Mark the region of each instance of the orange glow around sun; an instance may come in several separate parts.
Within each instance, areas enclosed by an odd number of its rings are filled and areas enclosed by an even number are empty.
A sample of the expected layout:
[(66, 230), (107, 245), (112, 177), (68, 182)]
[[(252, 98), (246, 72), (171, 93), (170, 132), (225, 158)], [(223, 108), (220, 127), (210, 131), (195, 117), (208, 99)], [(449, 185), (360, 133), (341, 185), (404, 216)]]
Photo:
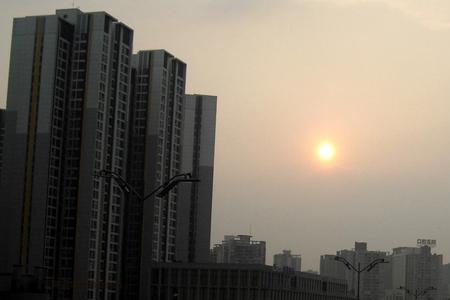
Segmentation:
[(331, 161), (334, 159), (336, 152), (335, 148), (333, 144), (329, 142), (323, 142), (318, 146), (317, 150), (317, 154), (320, 160), (326, 162)]

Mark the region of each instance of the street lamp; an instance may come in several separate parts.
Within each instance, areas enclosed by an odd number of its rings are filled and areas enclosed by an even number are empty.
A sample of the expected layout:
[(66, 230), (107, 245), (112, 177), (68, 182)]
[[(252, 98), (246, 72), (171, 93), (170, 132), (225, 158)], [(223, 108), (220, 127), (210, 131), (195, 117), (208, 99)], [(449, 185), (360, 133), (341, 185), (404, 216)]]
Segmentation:
[(184, 173), (173, 176), (167, 181), (159, 186), (148, 194), (143, 196), (130, 185), (119, 173), (108, 170), (103, 170), (93, 175), (105, 178), (112, 178), (119, 186), (123, 191), (127, 193), (131, 193), (137, 197), (140, 201), (144, 201), (153, 196), (161, 197), (165, 195), (178, 184), (182, 182), (199, 182), (200, 180), (192, 177), (192, 173)]
[(429, 292), (434, 290), (438, 290), (435, 287), (431, 286), (426, 288), (422, 290), (418, 289), (417, 288), (413, 294), (409, 289), (405, 288), (407, 287), (400, 286), (399, 288), (400, 290), (404, 290), (407, 294), (412, 295), (413, 295), (415, 300), (419, 299), (419, 297), (423, 296)]
[(383, 263), (387, 263), (389, 262), (384, 259), (380, 258), (374, 260), (368, 264), (368, 265), (361, 269), (361, 265), (358, 261), (358, 265), (357, 268), (354, 266), (347, 260), (343, 257), (337, 256), (335, 256), (335, 260), (340, 262), (344, 264), (350, 271), (353, 271), (357, 273), (357, 299), (359, 300), (360, 298), (360, 274), (366, 271), (369, 272), (377, 265)]

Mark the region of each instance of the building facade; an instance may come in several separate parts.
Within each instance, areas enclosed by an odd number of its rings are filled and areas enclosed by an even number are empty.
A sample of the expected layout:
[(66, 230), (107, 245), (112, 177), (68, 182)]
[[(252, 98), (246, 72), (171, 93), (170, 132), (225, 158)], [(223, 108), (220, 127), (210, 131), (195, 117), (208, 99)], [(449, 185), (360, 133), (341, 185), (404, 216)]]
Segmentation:
[[(141, 195), (145, 195), (181, 172), (182, 148), (182, 132), (183, 110), (186, 76), (186, 64), (169, 53), (163, 50), (154, 50), (150, 51), (140, 51), (133, 56), (132, 64), (133, 74), (133, 84), (131, 108), (128, 181)], [(123, 282), (128, 297), (135, 297), (139, 290), (139, 286), (148, 282), (148, 270), (153, 262), (168, 262), (175, 261), (176, 248), (179, 187), (177, 186), (164, 197), (153, 197), (143, 203), (133, 196), (129, 196), (126, 212), (127, 219), (125, 229), (127, 239), (124, 251), (126, 259)]]
[[(415, 291), (420, 292), (433, 286), (434, 290), (427, 291), (426, 298), (435, 299), (442, 299), (441, 280), (442, 262), (443, 258), (442, 255), (432, 254), (430, 247), (425, 246), (423, 247), (404, 247), (394, 248), (390, 261), (392, 269), (392, 289), (397, 290), (396, 293), (403, 298), (400, 299), (410, 300), (415, 299), (414, 297)], [(403, 289), (399, 290), (401, 286)]]
[(233, 236), (227, 234), (221, 244), (216, 244), (212, 250), (212, 255), (216, 263), (243, 264), (265, 264), (266, 252), (266, 245), (265, 241), (255, 241), (251, 240), (252, 236), (248, 235), (241, 235)]
[(441, 275), (441, 289), (442, 295), (441, 293), (442, 298), (446, 299), (450, 299), (450, 264), (445, 264), (444, 266), (443, 264)]
[(288, 268), (298, 272), (302, 271), (301, 270), (301, 255), (293, 255), (290, 250), (283, 250), (283, 252), (279, 254), (275, 254), (274, 257), (274, 266), (279, 269)]
[(342, 279), (345, 278), (345, 273), (346, 267), (340, 262), (335, 260), (336, 255), (322, 255), (320, 259), (320, 275), (325, 276), (327, 276), (333, 278), (338, 278)]
[[(360, 285), (360, 298), (364, 300), (376, 300), (383, 299), (386, 282), (386, 277), (388, 273), (387, 268), (384, 264), (379, 264), (369, 272), (364, 272), (361, 274)], [(342, 250), (337, 252), (337, 256), (343, 257), (355, 267), (359, 265), (363, 268), (368, 265), (373, 261), (377, 259), (387, 259), (387, 253), (380, 251), (369, 251), (367, 248), (367, 243), (361, 242), (355, 242), (355, 248), (350, 250)], [(348, 269), (341, 263), (341, 267), (338, 266), (332, 255), (322, 256), (321, 263), (321, 275), (345, 279), (348, 285), (349, 291), (355, 295), (357, 294), (357, 273)]]
[(0, 109), (0, 187), (1, 185), (2, 178), (3, 160), (3, 154), (4, 144), (5, 126), (5, 115), (6, 111), (4, 109)]
[(187, 300), (213, 300), (217, 299), (230, 300), (240, 299), (245, 300), (259, 299), (264, 300), (277, 300), (281, 299), (300, 300), (338, 300), (355, 299), (348, 295), (345, 281), (323, 277), (316, 275), (292, 271), (288, 272), (276, 270), (270, 266), (233, 264), (195, 264), (175, 263), (169, 264), (159, 263), (153, 267), (149, 284), (147, 285), (151, 299), (170, 300), (174, 299)]
[(176, 261), (193, 262), (203, 263), (210, 262), (210, 239), (213, 186), (215, 133), (216, 123), (217, 97), (202, 95), (186, 95), (183, 104), (182, 152), (181, 173), (191, 173), (193, 177), (201, 181), (197, 184), (184, 184), (179, 187), (180, 192), (177, 212)]
[(4, 162), (1, 210), (1, 234), (3, 238), (0, 256), (0, 272), (11, 273), (14, 265), (20, 265), (28, 272), (41, 267), (46, 269), (46, 290), (55, 299), (80, 299), (117, 298), (120, 280), (122, 232), (124, 201), (120, 188), (110, 180), (94, 176), (99, 170), (108, 169), (122, 174), (126, 173), (129, 100), (133, 31), (113, 17), (104, 12), (85, 13), (77, 9), (56, 10), (54, 15), (14, 18), (10, 63), (5, 134)]
[[(34, 278), (42, 275), (43, 289), (52, 299), (91, 299), (148, 298), (141, 288), (149, 283), (151, 265), (156, 262), (209, 262), (210, 232), (214, 163), (215, 126), (217, 103), (216, 96), (185, 95), (186, 64), (164, 50), (141, 51), (132, 55), (133, 30), (105, 12), (83, 12), (78, 9), (61, 9), (53, 15), (14, 18), (6, 111), (0, 110), (0, 232), (2, 239), (0, 250), (0, 273), (11, 279), (20, 270), (20, 278)], [(113, 172), (124, 179), (141, 195), (146, 195), (177, 174), (190, 173), (201, 182), (177, 185), (162, 197), (153, 197), (144, 202), (122, 188), (114, 179), (101, 176), (103, 170)]]

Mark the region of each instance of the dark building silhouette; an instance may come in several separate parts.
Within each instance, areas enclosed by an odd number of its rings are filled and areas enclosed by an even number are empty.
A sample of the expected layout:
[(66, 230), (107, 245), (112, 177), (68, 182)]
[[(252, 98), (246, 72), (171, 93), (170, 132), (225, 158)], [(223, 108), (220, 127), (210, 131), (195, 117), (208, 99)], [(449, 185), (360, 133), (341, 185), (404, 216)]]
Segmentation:
[(45, 270), (42, 268), (36, 268), (31, 272), (25, 272), (25, 267), (16, 265), (13, 269), (12, 273), (0, 273), (0, 299), (5, 300), (19, 300), (23, 299), (30, 300), (48, 300), (49, 296), (45, 288)]
[(445, 298), (450, 299), (450, 264), (446, 264), (442, 266), (441, 277), (441, 282), (442, 288), (441, 286), (442, 294), (441, 296), (445, 299)]
[(317, 275), (299, 272), (277, 270), (269, 266), (259, 265), (231, 264), (212, 264), (158, 263), (153, 268), (150, 281), (146, 287), (152, 299), (168, 300), (177, 299), (183, 300), (192, 299), (219, 299), (228, 300), (243, 299), (247, 300), (260, 299), (276, 300), (281, 299), (304, 300), (344, 300), (355, 299), (347, 294), (347, 286), (344, 280), (333, 279)]
[(0, 109), (0, 187), (1, 185), (2, 178), (3, 160), (3, 154), (4, 144), (5, 126), (5, 113), (6, 113), (4, 109)]

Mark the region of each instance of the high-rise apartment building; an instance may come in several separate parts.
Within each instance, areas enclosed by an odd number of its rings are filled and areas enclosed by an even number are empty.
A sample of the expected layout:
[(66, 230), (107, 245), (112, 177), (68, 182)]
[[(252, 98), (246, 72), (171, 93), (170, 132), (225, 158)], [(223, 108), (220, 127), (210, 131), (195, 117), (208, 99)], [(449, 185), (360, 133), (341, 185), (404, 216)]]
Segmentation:
[(275, 267), (280, 269), (287, 268), (300, 272), (301, 270), (301, 255), (297, 255), (291, 254), (291, 250), (283, 250), (283, 252), (278, 254), (276, 254), (275, 253), (273, 262)]
[(177, 204), (177, 213), (176, 260), (186, 262), (210, 262), (210, 240), (211, 218), (213, 185), (215, 132), (217, 101), (217, 97), (202, 95), (186, 95), (183, 106), (182, 153), (181, 172), (190, 174), (201, 181), (197, 184), (184, 184), (179, 187), (179, 200)]
[[(140, 51), (133, 56), (133, 86), (131, 108), (128, 181), (142, 195), (147, 194), (174, 176), (181, 172), (182, 146), (183, 97), (185, 93), (186, 71), (186, 64), (169, 53), (163, 50), (153, 50), (151, 51)], [(124, 273), (123, 284), (129, 297), (135, 297), (139, 287), (139, 283), (146, 285), (152, 262), (170, 262), (175, 260), (176, 251), (177, 213), (179, 189), (178, 185), (163, 197), (154, 197), (143, 203), (137, 198), (130, 196), (127, 203), (126, 214), (127, 218), (125, 227), (126, 237), (124, 255), (126, 260)]]
[[(360, 285), (360, 298), (364, 300), (376, 300), (384, 298), (385, 280), (387, 271), (386, 270), (384, 264), (382, 265), (378, 265), (369, 272), (365, 272), (361, 274)], [(337, 256), (343, 257), (354, 266), (357, 267), (359, 263), (362, 269), (373, 261), (377, 259), (386, 259), (388, 253), (380, 251), (369, 251), (367, 248), (367, 243), (361, 242), (355, 242), (355, 248), (351, 250), (342, 250), (337, 252)], [(326, 255), (321, 261), (321, 275), (345, 279), (346, 280), (350, 291), (355, 295), (357, 294), (357, 274), (353, 270), (349, 270), (343, 266), (343, 269), (337, 266), (335, 261), (331, 260), (331, 256)], [(336, 277), (343, 275), (345, 277)]]
[[(7, 104), (6, 112), (0, 111), (0, 179), (0, 234), (2, 238), (0, 250), (0, 272), (5, 275), (14, 272), (16, 278), (28, 278), (31, 273), (45, 279), (45, 290), (52, 299), (88, 299), (149, 298), (140, 287), (147, 285), (152, 263), (178, 261), (207, 262), (209, 258), (216, 110), (216, 96), (185, 95), (186, 64), (164, 50), (141, 51), (132, 56), (133, 31), (105, 12), (84, 13), (78, 9), (62, 9), (51, 15), (26, 17), (14, 19)], [(147, 194), (176, 175), (189, 172), (201, 182), (176, 186), (163, 197), (154, 197), (144, 202), (121, 188), (114, 179), (100, 176), (102, 170), (111, 171), (123, 178), (141, 195)]]
[(2, 177), (3, 159), (4, 140), (5, 130), (5, 111), (4, 109), (0, 109), (0, 187), (1, 185)]
[[(412, 300), (416, 291), (421, 292), (428, 288), (432, 287), (436, 290), (427, 291), (426, 298), (431, 299), (441, 299), (441, 276), (443, 256), (442, 255), (432, 254), (430, 247), (425, 246), (423, 247), (404, 247), (394, 248), (390, 261), (392, 272), (392, 290), (397, 290), (396, 293), (401, 295), (406, 300)], [(402, 287), (406, 288), (402, 290), (398, 289)], [(405, 289), (411, 292), (407, 293)]]
[(266, 241), (253, 241), (250, 235), (241, 235), (233, 236), (227, 234), (221, 244), (216, 244), (212, 250), (212, 255), (216, 263), (245, 264), (265, 264), (266, 250)]
[(94, 176), (97, 172), (105, 168), (126, 175), (127, 142), (133, 30), (104, 12), (84, 13), (77, 9), (58, 10), (52, 15), (27, 17), (14, 19), (11, 51), (5, 132), (4, 173), (1, 191), (1, 223), (0, 272), (11, 272), (14, 264), (21, 265), (26, 273), (36, 268), (46, 268), (46, 287), (53, 299), (117, 299), (120, 281), (124, 200), (120, 188), (111, 180)]

